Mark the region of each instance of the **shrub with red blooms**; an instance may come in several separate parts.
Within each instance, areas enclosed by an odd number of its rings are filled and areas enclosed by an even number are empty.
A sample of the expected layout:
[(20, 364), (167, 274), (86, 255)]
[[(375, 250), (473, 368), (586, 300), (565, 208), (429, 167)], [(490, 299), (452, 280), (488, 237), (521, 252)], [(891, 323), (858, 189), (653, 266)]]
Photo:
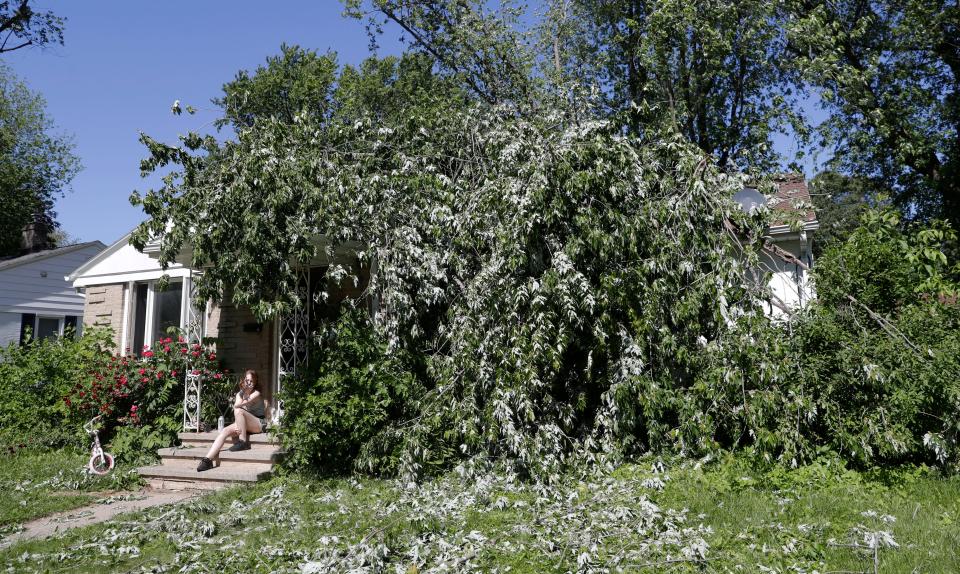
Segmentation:
[(222, 397), (228, 393), (233, 381), (219, 369), (216, 354), (202, 345), (185, 343), (182, 338), (167, 337), (157, 341), (153, 347), (144, 347), (139, 357), (128, 351), (126, 355), (98, 356), (88, 372), (88, 377), (77, 383), (69, 394), (63, 398), (65, 406), (85, 417), (101, 416), (103, 432), (111, 440), (114, 454), (122, 457), (147, 452), (159, 447), (171, 445), (182, 424), (185, 374), (189, 368), (203, 377), (202, 417), (208, 421), (216, 418)]

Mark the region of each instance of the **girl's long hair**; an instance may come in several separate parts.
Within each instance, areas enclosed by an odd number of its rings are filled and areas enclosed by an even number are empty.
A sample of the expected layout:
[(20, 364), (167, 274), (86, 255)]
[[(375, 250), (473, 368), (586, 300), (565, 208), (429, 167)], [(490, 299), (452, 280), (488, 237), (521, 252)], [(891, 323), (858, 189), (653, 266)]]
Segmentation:
[(244, 375), (238, 383), (238, 388), (240, 392), (243, 392), (242, 384), (248, 375), (252, 377), (253, 381), (253, 390), (250, 392), (258, 391), (263, 394), (260, 384), (259, 377), (256, 370), (250, 369), (245, 371)]

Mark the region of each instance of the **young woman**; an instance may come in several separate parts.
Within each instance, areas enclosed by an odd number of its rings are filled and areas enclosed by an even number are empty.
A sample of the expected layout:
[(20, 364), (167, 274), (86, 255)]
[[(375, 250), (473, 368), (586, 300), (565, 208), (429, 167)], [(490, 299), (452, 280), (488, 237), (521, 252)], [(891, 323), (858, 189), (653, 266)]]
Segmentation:
[(219, 453), (228, 438), (236, 436), (240, 439), (227, 450), (234, 452), (250, 449), (249, 434), (264, 432), (266, 428), (266, 416), (267, 406), (262, 396), (259, 379), (255, 370), (247, 370), (240, 384), (240, 388), (235, 396), (234, 405), (235, 422), (221, 430), (207, 454), (201, 460), (197, 468), (198, 472), (205, 471), (219, 465)]

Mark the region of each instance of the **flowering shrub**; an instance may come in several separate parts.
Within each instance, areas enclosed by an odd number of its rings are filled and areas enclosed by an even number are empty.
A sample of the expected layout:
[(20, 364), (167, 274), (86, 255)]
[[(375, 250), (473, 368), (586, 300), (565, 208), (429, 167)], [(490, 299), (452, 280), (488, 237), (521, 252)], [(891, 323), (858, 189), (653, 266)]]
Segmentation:
[[(85, 417), (102, 416), (104, 431), (113, 439), (111, 445), (114, 454), (121, 457), (130, 456), (171, 444), (182, 424), (185, 375), (189, 368), (202, 376), (204, 383), (204, 396), (220, 396), (231, 383), (225, 373), (218, 369), (216, 354), (201, 344), (189, 344), (181, 337), (167, 337), (157, 342), (153, 347), (145, 346), (139, 358), (131, 354), (102, 356), (91, 366), (86, 377), (78, 381), (63, 398), (64, 405)], [(200, 401), (208, 409), (201, 415), (208, 419), (216, 416), (214, 401)]]

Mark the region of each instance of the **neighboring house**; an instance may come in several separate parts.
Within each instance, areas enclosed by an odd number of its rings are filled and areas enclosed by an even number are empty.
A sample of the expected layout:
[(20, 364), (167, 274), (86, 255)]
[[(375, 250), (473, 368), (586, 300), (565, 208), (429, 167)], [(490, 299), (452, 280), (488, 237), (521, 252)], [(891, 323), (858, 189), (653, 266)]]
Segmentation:
[[(765, 235), (771, 243), (784, 250), (809, 267), (813, 267), (813, 234), (819, 227), (806, 182), (801, 174), (785, 174), (775, 178), (776, 192), (772, 197), (765, 197), (754, 189), (748, 187), (734, 197), (746, 211), (765, 205), (774, 212), (774, 220)], [(768, 285), (771, 298), (768, 308), (768, 315), (781, 318), (787, 316), (787, 311), (802, 307), (816, 295), (808, 273), (801, 266), (765, 252), (761, 259), (761, 272), (771, 273)]]
[[(258, 322), (248, 307), (234, 304), (227, 297), (219, 306), (209, 303), (202, 309), (195, 309), (191, 303), (192, 283), (195, 271), (174, 263), (164, 272), (156, 259), (158, 244), (148, 244), (142, 253), (131, 245), (127, 234), (70, 274), (66, 279), (87, 298), (83, 314), (83, 324), (107, 326), (113, 328), (115, 348), (118, 352), (137, 354), (160, 338), (168, 336), (168, 327), (176, 327), (199, 338), (215, 338), (216, 351), (223, 367), (239, 373), (247, 369), (257, 369), (269, 400), (279, 389), (284, 375), (294, 373), (306, 360), (311, 325), (327, 314), (345, 298), (362, 296), (370, 272), (361, 269), (362, 281), (357, 285), (341, 286), (326, 302), (312, 296), (320, 290), (327, 267), (332, 264), (359, 266), (354, 250), (340, 249), (331, 260), (318, 260), (302, 270), (301, 287), (311, 305), (293, 315), (276, 321)], [(165, 274), (169, 277), (168, 288), (160, 291), (158, 283)], [(278, 418), (280, 413), (277, 408), (273, 414)]]
[(0, 345), (5, 346), (12, 342), (22, 341), (29, 331), (34, 338), (46, 338), (62, 335), (67, 327), (74, 327), (78, 332), (82, 330), (82, 322), (78, 319), (84, 314), (84, 300), (64, 278), (67, 274), (104, 249), (105, 245), (97, 240), (59, 248), (47, 249), (0, 261)]

